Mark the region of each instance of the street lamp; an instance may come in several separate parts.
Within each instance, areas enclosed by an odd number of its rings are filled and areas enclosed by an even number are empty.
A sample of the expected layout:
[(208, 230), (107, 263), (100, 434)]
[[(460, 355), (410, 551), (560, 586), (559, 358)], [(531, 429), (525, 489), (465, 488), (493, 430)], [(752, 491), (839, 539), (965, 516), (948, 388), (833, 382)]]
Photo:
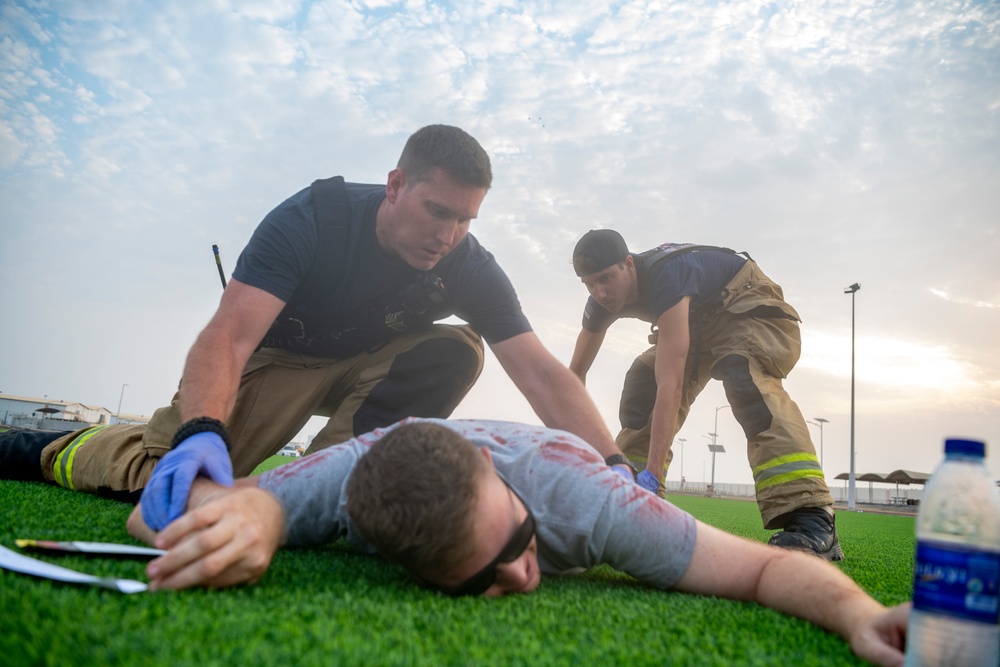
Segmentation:
[(725, 453), (724, 446), (716, 444), (717, 432), (718, 414), (721, 409), (732, 407), (728, 405), (719, 406), (715, 408), (715, 427), (712, 433), (708, 434), (712, 437), (712, 442), (709, 448), (712, 453), (712, 471), (711, 488), (714, 490), (715, 458), (716, 453)]
[(687, 440), (684, 438), (678, 438), (675, 440), (681, 444), (681, 463), (680, 461), (681, 489), (684, 485), (684, 444)]
[(712, 461), (711, 482), (710, 487), (714, 493), (715, 460), (717, 453), (725, 453), (724, 445), (715, 444), (715, 439), (718, 434), (714, 433), (709, 434), (712, 438), (713, 442), (709, 446), (709, 448), (712, 453)]
[(823, 467), (823, 426), (825, 423), (829, 423), (829, 420), (821, 417), (815, 417), (813, 421), (809, 421), (808, 423), (819, 426), (820, 430), (820, 446), (821, 444), (820, 452), (820, 456), (821, 470)]
[(124, 390), (128, 385), (123, 383), (120, 395), (120, 399), (116, 416), (116, 423), (120, 423), (120, 414)]
[(856, 504), (855, 447), (855, 294), (861, 288), (857, 282), (844, 289), (845, 294), (849, 293), (852, 297), (852, 347), (851, 370), (851, 414), (850, 437), (850, 465), (848, 499), (848, 508), (854, 511)]

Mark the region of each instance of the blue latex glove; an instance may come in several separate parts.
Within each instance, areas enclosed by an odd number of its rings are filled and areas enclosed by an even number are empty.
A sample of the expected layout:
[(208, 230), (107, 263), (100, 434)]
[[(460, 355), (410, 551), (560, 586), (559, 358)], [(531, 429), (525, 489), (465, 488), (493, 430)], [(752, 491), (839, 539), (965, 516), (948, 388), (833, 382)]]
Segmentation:
[(634, 483), (635, 479), (631, 470), (627, 465), (621, 464), (617, 464), (610, 467), (616, 473), (631, 483)]
[(147, 525), (155, 531), (160, 531), (184, 513), (193, 482), (198, 475), (205, 476), (222, 485), (233, 486), (232, 464), (225, 443), (219, 435), (213, 432), (202, 432), (188, 437), (163, 457), (158, 462), (141, 497), (142, 516)]
[(636, 483), (643, 488), (653, 493), (658, 493), (662, 485), (660, 483), (657, 477), (648, 470), (642, 470), (636, 478)]

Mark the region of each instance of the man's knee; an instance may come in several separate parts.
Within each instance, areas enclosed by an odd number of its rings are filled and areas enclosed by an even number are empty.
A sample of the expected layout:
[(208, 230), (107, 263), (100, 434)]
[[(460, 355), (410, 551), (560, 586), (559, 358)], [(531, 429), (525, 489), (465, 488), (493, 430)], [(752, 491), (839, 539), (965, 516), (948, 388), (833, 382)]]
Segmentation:
[(753, 378), (750, 371), (748, 358), (738, 355), (728, 355), (720, 360), (712, 369), (712, 377), (723, 382), (726, 395), (735, 417), (742, 427), (748, 440), (771, 428), (773, 416)]

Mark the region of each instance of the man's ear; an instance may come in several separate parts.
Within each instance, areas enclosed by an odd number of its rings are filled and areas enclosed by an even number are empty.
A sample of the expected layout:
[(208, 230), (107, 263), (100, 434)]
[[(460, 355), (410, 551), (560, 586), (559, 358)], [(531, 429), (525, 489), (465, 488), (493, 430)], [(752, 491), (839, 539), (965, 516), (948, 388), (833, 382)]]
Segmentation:
[(390, 204), (395, 204), (399, 194), (406, 184), (406, 172), (402, 169), (398, 167), (389, 172), (387, 179), (386, 192), (386, 197)]
[(488, 447), (480, 447), (480, 453), (482, 453), (489, 463), (490, 467), (494, 467), (493, 461), (492, 454)]

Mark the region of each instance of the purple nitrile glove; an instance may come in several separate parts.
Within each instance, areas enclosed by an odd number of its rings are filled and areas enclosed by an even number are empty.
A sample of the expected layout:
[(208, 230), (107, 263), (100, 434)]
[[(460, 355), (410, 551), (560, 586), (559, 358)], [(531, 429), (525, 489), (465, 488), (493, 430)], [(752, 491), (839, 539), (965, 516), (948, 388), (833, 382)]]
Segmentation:
[(660, 483), (656, 476), (648, 470), (642, 470), (636, 478), (636, 483), (643, 488), (653, 493), (658, 493), (662, 485)]
[(626, 465), (622, 464), (618, 464), (610, 466), (613, 471), (631, 483), (634, 483), (635, 481), (632, 470)]
[(232, 465), (227, 448), (222, 438), (214, 432), (200, 432), (185, 439), (158, 461), (141, 497), (142, 516), (147, 525), (154, 531), (160, 531), (184, 513), (193, 482), (198, 475), (205, 476), (222, 485), (233, 486)]

